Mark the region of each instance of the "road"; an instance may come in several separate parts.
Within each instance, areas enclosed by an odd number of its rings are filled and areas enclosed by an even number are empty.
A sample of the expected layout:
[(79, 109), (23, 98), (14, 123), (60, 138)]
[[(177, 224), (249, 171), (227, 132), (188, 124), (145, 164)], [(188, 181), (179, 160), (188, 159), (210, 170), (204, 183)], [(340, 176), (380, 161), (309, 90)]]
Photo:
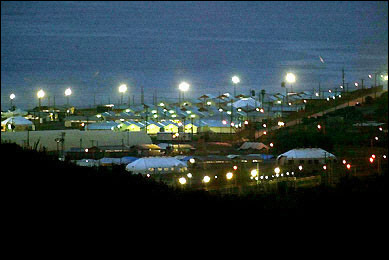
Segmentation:
[[(301, 123), (302, 119), (306, 117), (309, 118), (316, 118), (322, 116), (326, 114), (334, 111), (340, 109), (350, 106), (356, 106), (357, 103), (361, 103), (367, 96), (372, 96), (371, 92), (370, 94), (365, 95), (336, 106), (310, 115), (308, 116), (303, 116), (297, 119), (287, 122), (286, 122), (284, 127), (288, 127), (296, 125)], [(280, 128), (280, 126), (273, 126), (266, 130), (267, 132), (276, 130)], [(255, 136), (257, 138), (263, 135), (264, 130), (259, 130), (261, 131), (256, 131)], [(377, 97), (381, 96), (385, 91), (381, 91), (376, 93)]]

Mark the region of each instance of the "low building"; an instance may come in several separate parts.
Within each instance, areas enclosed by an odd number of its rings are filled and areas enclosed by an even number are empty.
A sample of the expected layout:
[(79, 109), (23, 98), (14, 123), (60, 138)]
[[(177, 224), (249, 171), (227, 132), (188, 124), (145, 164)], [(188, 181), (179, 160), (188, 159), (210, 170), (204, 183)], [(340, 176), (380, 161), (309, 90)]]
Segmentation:
[(304, 170), (305, 171), (317, 171), (323, 169), (323, 166), (332, 165), (337, 162), (336, 156), (320, 148), (302, 148), (300, 149), (294, 149), (289, 151), (282, 154), (277, 157), (277, 164), (285, 170), (300, 171)]
[(9, 131), (11, 132), (20, 131), (35, 130), (35, 126), (34, 125), (31, 121), (20, 116), (15, 116), (17, 117), (11, 117), (1, 122), (1, 130), (2, 132)]

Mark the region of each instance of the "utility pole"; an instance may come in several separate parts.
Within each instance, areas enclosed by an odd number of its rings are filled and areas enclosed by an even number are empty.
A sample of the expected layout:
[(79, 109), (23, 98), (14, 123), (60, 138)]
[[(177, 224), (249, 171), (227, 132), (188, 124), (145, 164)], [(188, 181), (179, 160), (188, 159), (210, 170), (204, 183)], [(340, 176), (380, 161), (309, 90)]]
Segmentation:
[(344, 72), (344, 68), (342, 68), (342, 81), (343, 93), (344, 91), (345, 87), (344, 89), (345, 85), (344, 79), (345, 73)]
[(144, 104), (144, 89), (142, 85), (141, 88), (141, 103)]

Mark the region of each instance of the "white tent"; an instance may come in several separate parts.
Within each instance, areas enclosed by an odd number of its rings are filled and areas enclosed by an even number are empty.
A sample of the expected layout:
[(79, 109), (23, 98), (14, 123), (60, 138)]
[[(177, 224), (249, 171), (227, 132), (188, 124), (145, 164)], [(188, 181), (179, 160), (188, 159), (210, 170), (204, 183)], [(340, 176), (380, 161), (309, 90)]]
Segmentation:
[(233, 106), (236, 108), (241, 108), (243, 109), (247, 107), (250, 109), (256, 108), (257, 107), (261, 107), (261, 102), (254, 100), (256, 99), (250, 98), (243, 98), (233, 103)]
[(278, 156), (277, 159), (281, 157), (286, 157), (289, 159), (308, 159), (315, 158), (319, 159), (330, 158), (337, 158), (332, 154), (320, 148), (303, 148), (301, 149), (294, 149), (284, 153)]
[(180, 161), (173, 157), (147, 157), (145, 158), (141, 158), (131, 163), (126, 166), (126, 170), (135, 173), (147, 174), (162, 173), (180, 172), (187, 170), (187, 163)]
[(253, 149), (257, 150), (268, 149), (270, 148), (266, 145), (262, 143), (256, 142), (247, 142), (243, 143), (241, 147), (238, 149), (241, 150)]
[(78, 166), (82, 166), (89, 167), (99, 166), (99, 162), (98, 160), (88, 159), (81, 159), (83, 160), (79, 160), (75, 161)]
[(15, 116), (17, 117), (11, 117), (1, 122), (2, 125), (9, 124), (20, 125), (33, 125), (33, 123), (29, 120), (25, 118), (20, 116)]

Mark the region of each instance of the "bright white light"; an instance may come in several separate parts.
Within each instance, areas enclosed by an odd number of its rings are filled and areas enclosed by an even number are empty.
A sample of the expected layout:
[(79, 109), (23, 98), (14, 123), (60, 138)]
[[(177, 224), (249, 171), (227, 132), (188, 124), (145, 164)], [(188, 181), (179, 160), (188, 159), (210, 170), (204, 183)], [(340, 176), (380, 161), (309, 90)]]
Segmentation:
[(319, 93), (315, 93), (315, 94), (318, 98), (319, 94)]
[(207, 105), (211, 105), (212, 104), (210, 100), (209, 102), (208, 100)]
[(187, 176), (188, 178), (192, 178), (193, 177), (191, 173), (188, 173)]
[(37, 97), (39, 98), (43, 98), (45, 96), (45, 92), (43, 90), (39, 90), (37, 93)]
[(385, 155), (383, 155), (383, 157), (385, 160), (387, 156)]
[(182, 178), (179, 178), (179, 183), (183, 185), (186, 184), (186, 179), (184, 177), (180, 177)]
[(164, 103), (161, 102), (159, 105), (162, 107), (164, 106)]
[(280, 168), (278, 167), (277, 166), (274, 170), (275, 173), (278, 174), (280, 173)]
[(359, 84), (356, 82), (354, 84), (357, 88)]
[(124, 84), (123, 84), (119, 86), (119, 92), (122, 93), (126, 92), (127, 90), (127, 86)]
[(286, 124), (284, 122), (280, 121), (278, 122), (278, 126), (284, 126)]
[(328, 90), (330, 94), (332, 91), (332, 90)]
[(293, 73), (287, 73), (286, 78), (285, 78), (288, 83), (294, 83), (296, 81), (296, 77), (295, 76)]
[(378, 141), (379, 138), (378, 137), (374, 137), (376, 138), (374, 139)]
[(232, 81), (234, 84), (238, 84), (240, 81), (239, 77), (238, 76), (234, 76), (232, 77)]
[(298, 167), (300, 171), (304, 168), (300, 165), (299, 167)]
[(73, 93), (72, 92), (70, 88), (67, 88), (65, 91), (65, 96), (69, 96)]
[(275, 145), (272, 143), (270, 143), (270, 147), (273, 147)]
[(388, 75), (385, 75), (384, 78), (385, 81), (388, 81)]
[(254, 168), (251, 172), (251, 176), (254, 177), (258, 175), (258, 171), (255, 169)]
[(370, 74), (367, 76), (370, 78), (372, 78), (372, 75)]
[(217, 111), (222, 112), (223, 112), (223, 109), (221, 108)]
[(265, 124), (263, 124), (263, 127), (266, 128), (268, 126)]
[(16, 97), (15, 94), (12, 93), (10, 96), (11, 101), (12, 100)]
[(193, 158), (189, 159), (189, 162), (193, 164), (194, 162), (195, 164), (195, 160), (196, 159)]
[(233, 173), (232, 172), (228, 172), (226, 175), (226, 177), (228, 180), (232, 178), (233, 177)]
[(325, 166), (324, 164), (323, 169), (326, 170), (327, 168), (326, 164)]
[(210, 181), (210, 177), (208, 176), (204, 176), (203, 181), (204, 183), (208, 183)]
[(228, 121), (224, 120), (222, 121), (223, 125), (226, 125), (228, 123), (226, 122)]
[(186, 82), (183, 82), (179, 84), (179, 90), (185, 92), (189, 90), (190, 85)]

